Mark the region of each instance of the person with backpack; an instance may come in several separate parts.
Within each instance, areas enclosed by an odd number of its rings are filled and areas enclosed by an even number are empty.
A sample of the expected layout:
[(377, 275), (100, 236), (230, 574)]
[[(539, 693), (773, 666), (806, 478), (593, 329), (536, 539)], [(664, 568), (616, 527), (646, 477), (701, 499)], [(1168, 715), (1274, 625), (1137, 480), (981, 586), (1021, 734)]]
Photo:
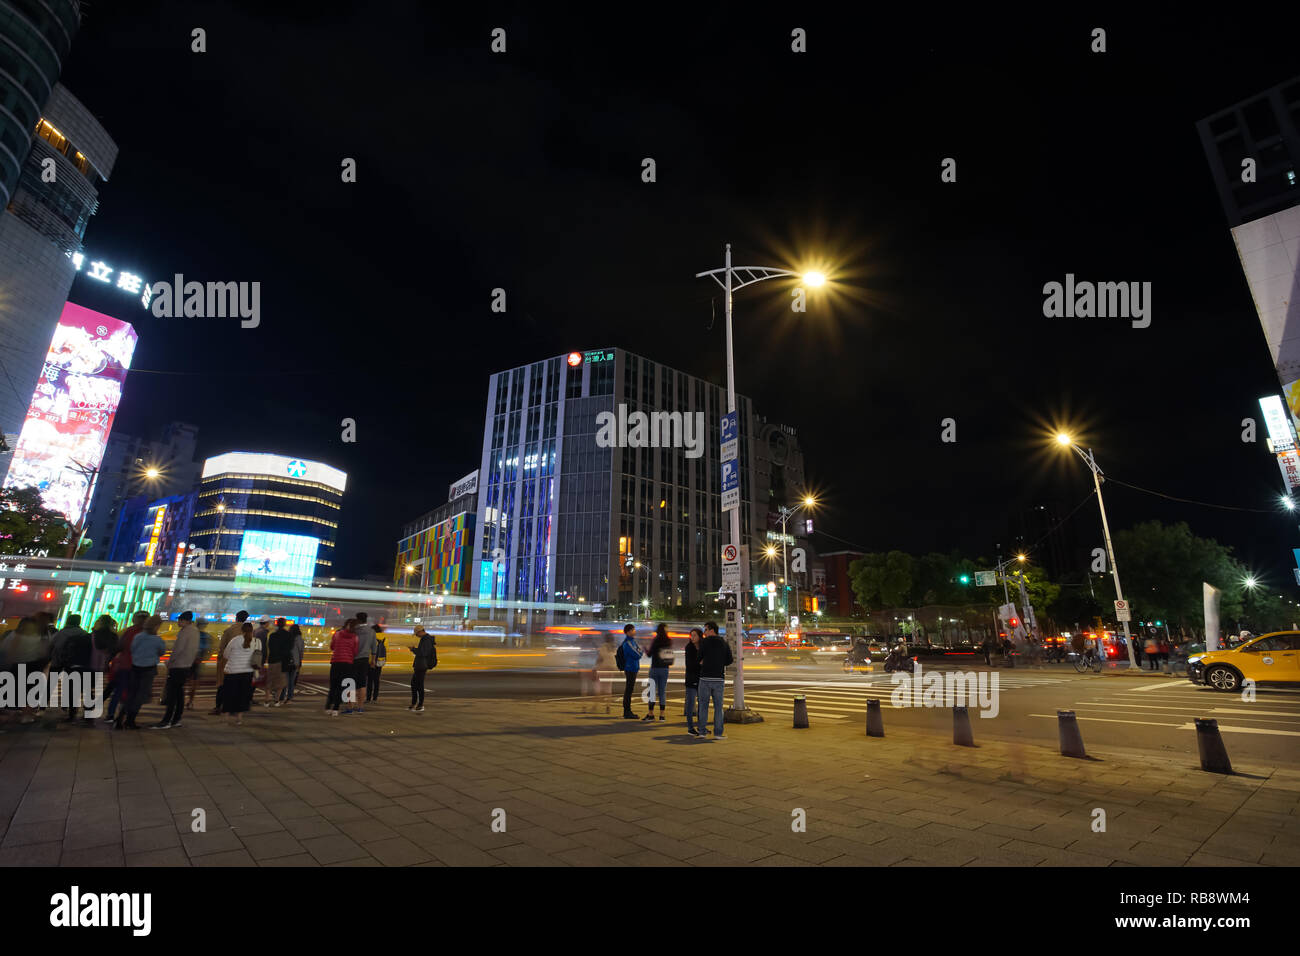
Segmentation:
[[(66, 626), (57, 635), (53, 672), (59, 674), (59, 686), (62, 705), (66, 707), (68, 714), (65, 722), (75, 722), (78, 703), (75, 699), (64, 698), (63, 694), (71, 694), (73, 676), (77, 675), (78, 683), (87, 681), (91, 677), (92, 669), (93, 640), (90, 634), (80, 627), (80, 615), (68, 615)], [(91, 688), (83, 683), (81, 704), (84, 717), (85, 703)]]
[(641, 647), (635, 638), (635, 626), (630, 623), (624, 626), (624, 639), (617, 649), (615, 657), (618, 669), (624, 673), (625, 683), (623, 701), (623, 719), (637, 719), (637, 715), (632, 711), (631, 700), (643, 652)]
[(413, 673), (411, 683), (411, 704), (407, 709), (417, 713), (424, 713), (425, 688), (425, 678), (428, 670), (437, 666), (436, 642), (432, 635), (428, 634), (423, 627), (416, 625), (413, 635), (418, 639), (418, 644), (410, 647), (413, 654)]
[(714, 709), (714, 739), (726, 739), (723, 730), (724, 721), (723, 698), (725, 683), (725, 668), (733, 663), (733, 654), (727, 642), (719, 636), (717, 623), (710, 621), (705, 624), (704, 637), (700, 649), (700, 677), (699, 681), (698, 726), (695, 735), (705, 737), (709, 736), (708, 715), (710, 701)]
[(671, 641), (665, 624), (661, 622), (657, 626), (654, 638), (647, 652), (650, 661), (649, 676), (655, 695), (649, 706), (649, 711), (642, 721), (652, 721), (654, 717), (654, 702), (658, 702), (660, 722), (665, 720), (666, 694), (670, 668), (675, 659)]
[(377, 703), (379, 692), (379, 684), (382, 670), (386, 663), (386, 638), (382, 636), (383, 628), (379, 624), (374, 625), (375, 639), (374, 646), (370, 656), (367, 680), (365, 701)]
[(701, 628), (691, 628), (689, 635), (689, 640), (685, 649), (685, 709), (688, 733), (697, 737), (695, 721), (698, 704), (698, 692), (700, 673), (700, 647), (703, 636)]

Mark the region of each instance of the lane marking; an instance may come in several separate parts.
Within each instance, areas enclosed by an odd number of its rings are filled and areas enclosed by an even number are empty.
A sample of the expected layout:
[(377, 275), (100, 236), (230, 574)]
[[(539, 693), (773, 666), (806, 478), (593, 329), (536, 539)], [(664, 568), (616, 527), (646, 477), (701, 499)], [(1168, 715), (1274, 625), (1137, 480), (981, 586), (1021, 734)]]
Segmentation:
[[(1226, 726), (1220, 725), (1218, 729), (1222, 732), (1247, 733), (1300, 737), (1300, 731), (1289, 731), (1272, 729), (1237, 726)], [(1177, 729), (1188, 730), (1196, 730), (1195, 723), (1188, 723), (1181, 726)]]
[[(1097, 722), (1110, 722), (1128, 724), (1134, 724), (1146, 726), (1161, 726), (1178, 728), (1182, 726), (1195, 726), (1193, 725), (1183, 725), (1151, 722), (1088, 717), (1076, 716), (1078, 720), (1087, 720)], [(1056, 715), (1036, 714), (1029, 714), (1028, 717), (1036, 717), (1052, 719), (1057, 719)]]

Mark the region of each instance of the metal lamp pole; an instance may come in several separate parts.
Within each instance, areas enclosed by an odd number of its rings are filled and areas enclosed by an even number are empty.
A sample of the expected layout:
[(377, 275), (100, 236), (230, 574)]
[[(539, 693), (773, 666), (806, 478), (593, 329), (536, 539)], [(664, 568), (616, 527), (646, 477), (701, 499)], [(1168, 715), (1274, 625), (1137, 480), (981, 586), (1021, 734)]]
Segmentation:
[[(725, 329), (727, 360), (727, 412), (731, 413), (737, 410), (735, 380), (733, 334), (733, 292), (755, 283), (774, 278), (800, 278), (799, 274), (789, 270), (749, 266), (733, 266), (729, 242), (725, 247), (725, 264), (723, 268), (697, 273), (696, 278), (710, 277), (723, 289), (725, 305)], [(733, 711), (746, 711), (744, 700), (743, 607), (737, 594), (737, 622)], [(739, 507), (730, 512), (730, 528), (731, 542), (741, 547), (741, 527)], [(744, 720), (743, 714), (738, 718)]]
[[(1071, 446), (1090, 469), (1094, 478), (1094, 485), (1098, 500), (1106, 549), (1112, 572), (1117, 601), (1122, 601), (1123, 597), (1101, 489), (1101, 480), (1103, 473), (1090, 449), (1086, 454), (1078, 446), (1071, 443)], [(1121, 621), (1131, 669), (1137, 666), (1130, 632), (1129, 621)]]

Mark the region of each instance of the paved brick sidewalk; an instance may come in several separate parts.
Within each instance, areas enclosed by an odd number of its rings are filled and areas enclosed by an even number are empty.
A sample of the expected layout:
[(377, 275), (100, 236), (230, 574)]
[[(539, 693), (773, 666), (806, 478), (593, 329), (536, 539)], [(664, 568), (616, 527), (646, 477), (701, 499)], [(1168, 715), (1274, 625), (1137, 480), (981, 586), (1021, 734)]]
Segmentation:
[[(1233, 778), (1202, 773), (1188, 759), (1158, 755), (1101, 753), (1088, 762), (1063, 758), (1049, 744), (986, 743), (974, 750), (952, 747), (951, 737), (891, 731), (885, 739), (869, 739), (848, 723), (796, 731), (780, 722), (729, 728), (726, 741), (699, 741), (684, 734), (680, 716), (649, 724), (581, 712), (581, 704), (436, 699), (424, 715), (409, 714), (399, 696), (359, 717), (326, 718), (315, 704), (252, 712), (240, 729), (210, 717), (188, 717), (177, 731), (113, 732), (60, 725), (55, 730), (10, 727), (0, 737), (0, 864), (7, 865), (714, 865), (1300, 865), (1300, 771), (1244, 765)], [(193, 809), (206, 810), (207, 833), (191, 832)], [(1107, 811), (1106, 833), (1091, 831), (1094, 807)], [(790, 829), (796, 807), (806, 811), (807, 832)], [(505, 810), (506, 833), (490, 829), (496, 808)]]

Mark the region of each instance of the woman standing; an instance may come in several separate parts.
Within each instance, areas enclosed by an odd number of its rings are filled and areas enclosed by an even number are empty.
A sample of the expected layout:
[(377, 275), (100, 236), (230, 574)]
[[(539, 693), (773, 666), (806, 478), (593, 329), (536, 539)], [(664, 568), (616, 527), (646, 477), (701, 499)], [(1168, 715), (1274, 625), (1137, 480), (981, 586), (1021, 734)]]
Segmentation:
[(698, 690), (700, 674), (700, 643), (704, 635), (700, 628), (696, 627), (690, 630), (688, 643), (685, 650), (685, 698), (688, 733), (692, 735), (698, 735), (695, 725), (695, 717), (698, 707)]
[(223, 713), (236, 715), (235, 724), (242, 725), (243, 714), (249, 710), (253, 693), (252, 684), (254, 671), (260, 659), (260, 642), (253, 641), (253, 623), (245, 621), (241, 627), (241, 636), (228, 643), (224, 656)]
[[(659, 708), (659, 721), (665, 721), (666, 694), (669, 670), (674, 661), (672, 643), (665, 624), (661, 622), (658, 626), (648, 652), (650, 662), (649, 677), (654, 689)], [(650, 702), (648, 714), (642, 720), (649, 721), (654, 720), (654, 701)]]
[(288, 630), (292, 640), (291, 651), (291, 665), (286, 673), (286, 684), (281, 698), (287, 703), (292, 701), (294, 689), (303, 663), (305, 644), (299, 624), (293, 623)]
[[(354, 630), (356, 623), (354, 617), (346, 620), (341, 628), (335, 632), (330, 641), (331, 654), (330, 663), (329, 689), (325, 706), (327, 716), (339, 716), (343, 695), (343, 681), (355, 673), (354, 661), (359, 640)], [(347, 713), (351, 713), (350, 706)]]
[(377, 702), (379, 694), (379, 685), (381, 672), (386, 663), (386, 642), (381, 625), (375, 623), (375, 645), (370, 657), (365, 700), (367, 702)]

